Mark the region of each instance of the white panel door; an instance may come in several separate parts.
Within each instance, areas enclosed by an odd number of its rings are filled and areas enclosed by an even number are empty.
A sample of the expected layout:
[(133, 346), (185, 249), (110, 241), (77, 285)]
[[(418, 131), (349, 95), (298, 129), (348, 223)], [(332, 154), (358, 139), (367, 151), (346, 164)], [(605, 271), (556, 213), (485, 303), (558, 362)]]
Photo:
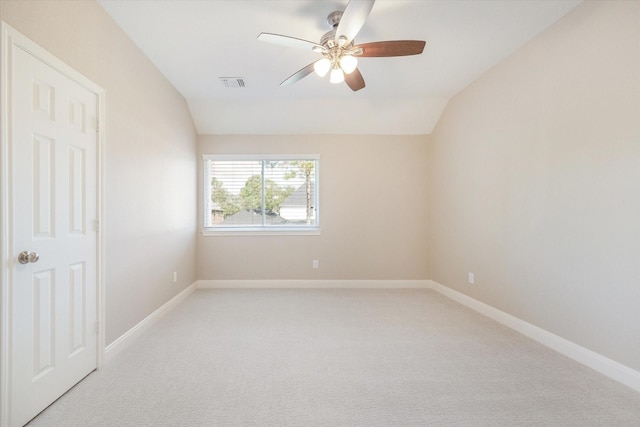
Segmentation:
[(9, 150), (11, 154), (10, 199), (10, 225), (13, 231), (10, 247), (15, 260), (11, 276), (10, 409), (11, 425), (23, 425), (97, 367), (97, 354), (97, 120), (98, 96), (24, 50), (16, 46), (11, 52), (11, 132)]

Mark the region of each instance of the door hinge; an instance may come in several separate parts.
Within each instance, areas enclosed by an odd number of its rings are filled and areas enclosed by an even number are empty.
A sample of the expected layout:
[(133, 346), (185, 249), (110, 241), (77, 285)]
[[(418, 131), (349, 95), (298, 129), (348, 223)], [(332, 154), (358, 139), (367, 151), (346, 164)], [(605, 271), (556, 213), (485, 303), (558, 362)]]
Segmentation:
[(99, 220), (94, 220), (94, 231), (98, 232), (99, 230), (100, 232), (100, 225)]
[(96, 321), (94, 323), (94, 330), (97, 335), (99, 332), (99, 323), (100, 322)]

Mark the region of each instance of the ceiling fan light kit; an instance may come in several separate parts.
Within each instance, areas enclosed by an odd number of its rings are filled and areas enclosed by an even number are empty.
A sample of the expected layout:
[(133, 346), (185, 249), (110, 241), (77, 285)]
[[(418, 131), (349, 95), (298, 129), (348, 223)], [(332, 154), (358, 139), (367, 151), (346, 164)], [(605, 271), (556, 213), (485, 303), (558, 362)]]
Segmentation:
[(330, 82), (335, 84), (345, 82), (354, 92), (365, 87), (364, 79), (358, 69), (358, 62), (357, 57), (381, 57), (404, 56), (422, 54), (425, 45), (425, 41), (409, 40), (400, 40), (376, 42), (354, 45), (354, 38), (363, 26), (376, 0), (350, 0), (344, 11), (335, 11), (328, 15), (327, 20), (332, 29), (323, 35), (319, 43), (273, 33), (260, 33), (257, 39), (290, 47), (299, 47), (311, 50), (322, 55), (321, 59), (304, 67), (283, 81), (280, 86), (292, 84), (314, 72), (320, 77), (324, 77), (330, 70)]
[[(330, 83), (342, 83), (344, 80), (344, 76), (338, 78), (333, 76), (344, 73), (349, 74), (353, 72), (357, 66), (357, 60), (355, 56), (352, 56), (351, 52), (344, 49), (338, 46), (335, 46), (326, 52), (322, 52), (324, 57), (314, 63), (314, 70), (319, 77), (324, 77), (330, 69), (331, 71)], [(338, 70), (341, 73), (337, 73)]]

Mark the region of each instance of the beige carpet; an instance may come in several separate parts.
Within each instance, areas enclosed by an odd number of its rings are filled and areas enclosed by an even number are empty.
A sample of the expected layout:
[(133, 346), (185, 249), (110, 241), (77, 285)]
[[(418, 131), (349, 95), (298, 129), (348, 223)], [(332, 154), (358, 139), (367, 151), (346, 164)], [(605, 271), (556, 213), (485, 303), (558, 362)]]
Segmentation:
[(91, 375), (31, 422), (31, 426), (445, 426), (640, 426), (640, 394), (562, 356), (430, 290), (281, 290), (198, 290), (101, 371)]

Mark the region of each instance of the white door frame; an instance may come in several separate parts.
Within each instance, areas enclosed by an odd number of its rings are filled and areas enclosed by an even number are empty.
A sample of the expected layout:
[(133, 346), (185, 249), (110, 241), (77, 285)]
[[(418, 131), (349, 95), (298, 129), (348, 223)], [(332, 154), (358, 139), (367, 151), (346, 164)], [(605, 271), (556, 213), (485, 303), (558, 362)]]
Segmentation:
[(9, 253), (12, 239), (11, 208), (12, 169), (11, 156), (12, 115), (11, 106), (10, 79), (11, 61), (13, 49), (22, 49), (95, 94), (98, 99), (97, 172), (97, 212), (98, 218), (97, 247), (97, 312), (99, 324), (96, 366), (100, 368), (104, 360), (105, 345), (104, 274), (105, 257), (104, 244), (104, 202), (105, 98), (104, 90), (91, 81), (1, 20), (0, 25), (0, 80), (2, 84), (0, 90), (0, 277), (0, 425), (9, 425), (11, 354), (11, 320), (12, 272), (16, 261), (16, 254)]

